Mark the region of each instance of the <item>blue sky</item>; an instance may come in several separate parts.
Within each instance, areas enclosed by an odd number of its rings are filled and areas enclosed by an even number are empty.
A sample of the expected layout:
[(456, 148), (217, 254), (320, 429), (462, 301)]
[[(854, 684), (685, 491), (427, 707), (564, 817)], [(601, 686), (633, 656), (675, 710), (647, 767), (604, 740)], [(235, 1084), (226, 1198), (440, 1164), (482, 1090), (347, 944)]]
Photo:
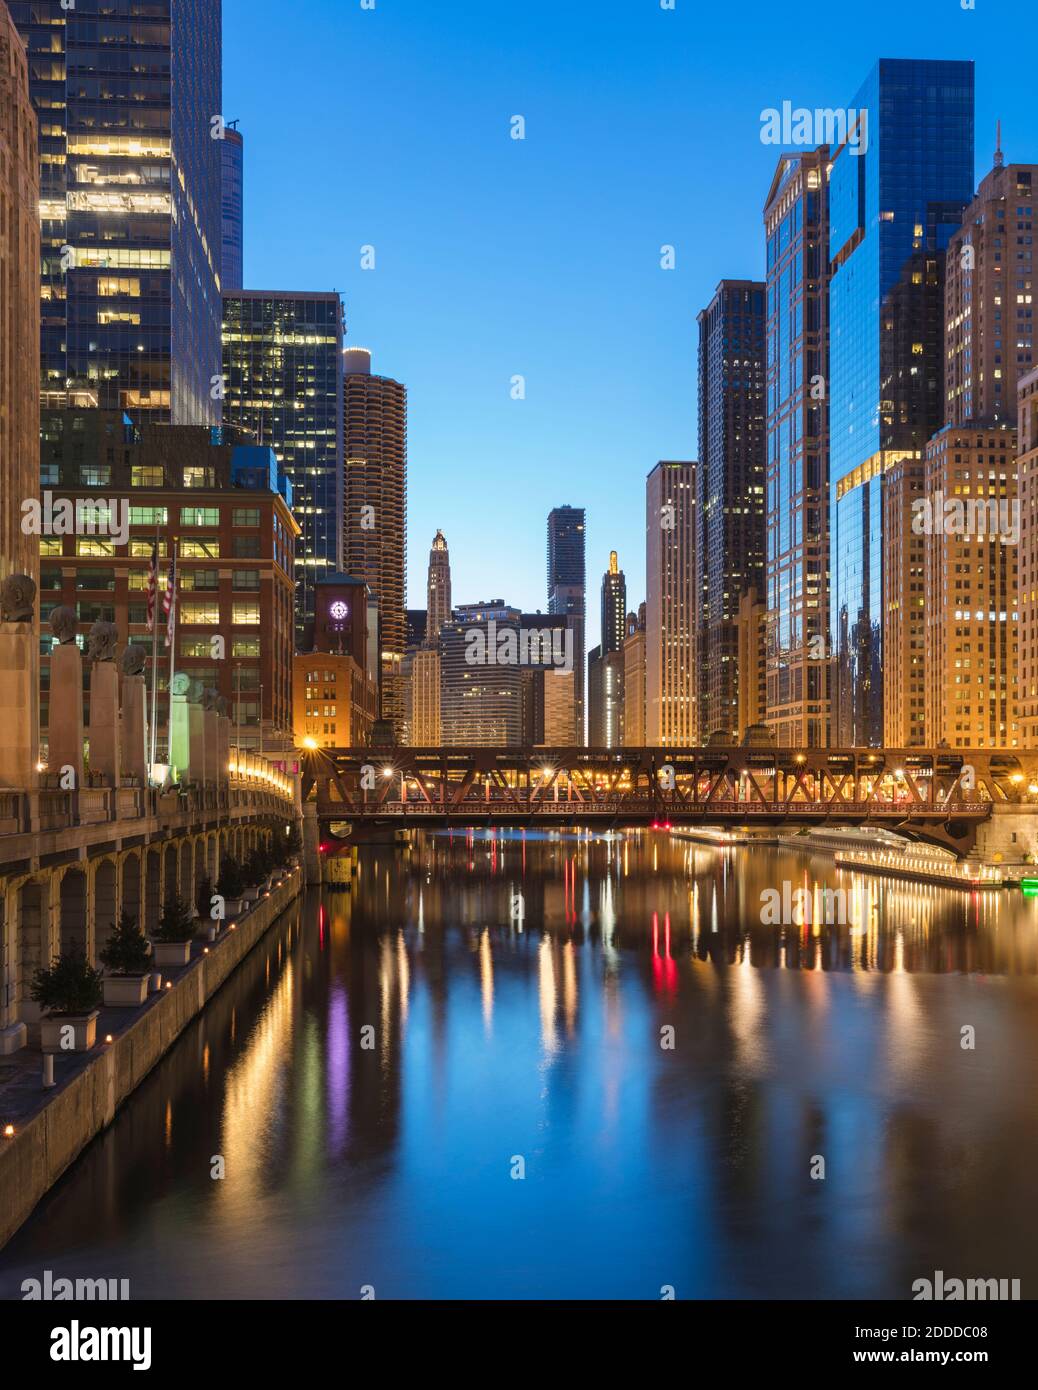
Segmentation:
[[(345, 301), (349, 343), (372, 348), (374, 368), (409, 387), (409, 604), (424, 607), (428, 544), (439, 525), (450, 543), (455, 601), (501, 598), (529, 609), (545, 606), (545, 514), (561, 502), (588, 508), (589, 646), (598, 639), (598, 587), (612, 547), (618, 549), (632, 608), (644, 597), (644, 478), (657, 459), (696, 457), (696, 316), (721, 278), (763, 276), (761, 210), (779, 152), (760, 141), (760, 113), (766, 107), (848, 105), (877, 57), (973, 58), (977, 64), (977, 176), (989, 169), (999, 115), (1008, 160), (1038, 160), (1038, 131), (1022, 69), (1000, 90), (1005, 55), (1034, 32), (1032, 0), (979, 0), (970, 12), (957, 0), (867, 0), (856, 8), (678, 0), (670, 11), (654, 0), (377, 0), (373, 11), (356, 0), (224, 0), (224, 115), (240, 119), (245, 138), (245, 278), (248, 288), (339, 289)], [(376, 270), (360, 270), (360, 247), (375, 246)], [(660, 246), (675, 246), (676, 269), (660, 270)], [(510, 139), (510, 120), (525, 117), (526, 140)], [(526, 400), (510, 398), (515, 374), (526, 378)]]

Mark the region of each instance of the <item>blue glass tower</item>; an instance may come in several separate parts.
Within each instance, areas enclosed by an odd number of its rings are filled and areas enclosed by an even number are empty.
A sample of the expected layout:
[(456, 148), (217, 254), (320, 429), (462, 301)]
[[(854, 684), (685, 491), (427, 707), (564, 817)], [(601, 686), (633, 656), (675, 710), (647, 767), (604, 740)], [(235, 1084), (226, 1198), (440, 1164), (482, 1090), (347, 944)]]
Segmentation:
[(834, 742), (844, 745), (876, 745), (882, 741), (882, 478), (885, 470), (908, 457), (920, 458), (927, 439), (943, 424), (943, 371), (939, 325), (944, 250), (974, 192), (974, 74), (972, 61), (882, 60), (876, 64), (852, 104), (865, 126), (834, 154), (830, 184), (830, 461), (831, 637), (835, 679)]

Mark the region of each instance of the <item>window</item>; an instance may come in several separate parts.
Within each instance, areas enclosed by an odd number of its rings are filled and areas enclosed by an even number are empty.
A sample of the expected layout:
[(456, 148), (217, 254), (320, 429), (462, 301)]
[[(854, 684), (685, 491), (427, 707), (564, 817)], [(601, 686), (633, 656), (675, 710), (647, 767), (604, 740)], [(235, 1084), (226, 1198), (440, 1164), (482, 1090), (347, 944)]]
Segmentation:
[(111, 479), (111, 468), (103, 465), (81, 465), (79, 469), (80, 486), (87, 487), (109, 486)]
[(260, 523), (260, 513), (258, 508), (234, 508), (232, 512), (232, 522), (235, 527), (258, 527)]
[(216, 591), (219, 586), (219, 571), (214, 569), (189, 569), (182, 572), (180, 579), (181, 589), (185, 591), (199, 590)]
[[(141, 558), (150, 559), (154, 545), (154, 540), (138, 539), (130, 539), (129, 546), (129, 554), (131, 558)], [(167, 552), (166, 541), (159, 541), (159, 558), (165, 558)]]
[(164, 469), (160, 466), (133, 465), (131, 469), (131, 487), (161, 488), (164, 484)]
[(114, 557), (116, 552), (115, 542), (109, 539), (89, 538), (83, 538), (76, 541), (76, 552), (77, 556), (98, 557)]
[(260, 575), (258, 570), (244, 569), (234, 571), (232, 584), (235, 590), (253, 590), (258, 591), (260, 587)]
[(128, 623), (131, 625), (145, 625), (147, 622), (147, 610), (146, 605), (140, 604), (130, 604), (128, 608)]
[(181, 524), (185, 526), (195, 526), (218, 527), (220, 520), (219, 508), (186, 507), (181, 509)]
[(182, 637), (180, 643), (181, 656), (189, 658), (206, 658), (211, 657), (212, 651), (209, 637)]
[(46, 462), (41, 464), (41, 486), (44, 488), (57, 486), (59, 483), (60, 467), (57, 462)]
[(261, 655), (261, 640), (259, 636), (251, 636), (247, 637), (235, 637), (232, 642), (232, 657), (249, 657), (256, 658)]
[(259, 625), (260, 619), (259, 601), (235, 601), (232, 606), (232, 622), (236, 625)]
[(114, 622), (114, 605), (80, 601), (76, 604), (78, 621), (91, 623), (99, 621)]
[(115, 573), (113, 569), (99, 568), (85, 568), (76, 575), (76, 590), (81, 591), (115, 591)]
[(40, 572), (40, 589), (45, 590), (49, 589), (54, 590), (60, 590), (63, 584), (62, 577), (62, 573), (60, 567), (41, 567)]
[(236, 717), (243, 723), (253, 723), (258, 722), (259, 716), (259, 703), (256, 701), (238, 701), (236, 705)]
[(260, 558), (260, 536), (234, 536), (233, 541), (233, 558), (252, 559)]
[(146, 590), (148, 585), (149, 571), (145, 570), (134, 569), (128, 572), (128, 589), (132, 591), (141, 591)]
[(40, 542), (40, 557), (46, 557), (61, 556), (63, 552), (62, 538), (45, 537), (41, 537)]
[[(183, 487), (188, 488), (211, 488), (215, 486), (215, 469), (208, 466), (185, 466), (183, 470)], [(198, 523), (202, 524), (212, 524), (210, 523)]]
[(163, 506), (131, 506), (129, 510), (130, 525), (166, 525), (168, 518), (167, 508)]
[(179, 606), (180, 622), (185, 625), (215, 625), (219, 623), (220, 615), (219, 602), (210, 600), (182, 600)]
[(181, 557), (188, 559), (195, 558), (203, 559), (210, 558), (219, 558), (220, 552), (220, 542), (215, 536), (195, 539), (181, 539), (179, 549)]

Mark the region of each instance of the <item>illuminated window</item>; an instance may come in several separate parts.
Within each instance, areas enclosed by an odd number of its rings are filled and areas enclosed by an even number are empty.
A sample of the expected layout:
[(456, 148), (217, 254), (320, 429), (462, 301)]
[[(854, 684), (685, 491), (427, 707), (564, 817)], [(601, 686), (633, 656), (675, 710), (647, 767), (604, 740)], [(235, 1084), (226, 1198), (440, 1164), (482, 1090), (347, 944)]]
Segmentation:
[(218, 625), (220, 617), (220, 608), (218, 600), (181, 600), (179, 608), (180, 622), (185, 625)]
[(182, 538), (180, 542), (180, 553), (182, 557), (203, 559), (210, 558), (219, 558), (220, 552), (220, 543), (216, 537), (204, 537), (206, 538), (190, 539)]
[(166, 507), (155, 507), (131, 506), (129, 510), (130, 525), (148, 525), (153, 526), (166, 524), (168, 515)]
[(249, 637), (235, 637), (232, 642), (232, 657), (259, 657), (261, 653), (261, 640), (259, 636), (251, 636)]
[[(183, 484), (185, 488), (211, 488), (215, 486), (215, 469), (208, 466), (184, 466), (183, 471)], [(219, 516), (217, 511), (213, 508), (212, 513), (214, 520), (207, 522), (184, 523), (187, 524), (218, 524)]]
[[(145, 539), (131, 539), (129, 543), (129, 554), (131, 558), (150, 558), (154, 547), (154, 541)], [(160, 540), (158, 547), (159, 558), (165, 558), (167, 552), (166, 541)]]
[(253, 601), (236, 601), (232, 606), (232, 622), (236, 625), (258, 625), (260, 621), (260, 609), (259, 600)]
[(161, 488), (164, 484), (164, 472), (162, 466), (154, 466), (136, 465), (131, 467), (131, 486), (136, 487)]
[(61, 556), (63, 552), (63, 544), (61, 538), (41, 537), (40, 542), (40, 553), (41, 557), (46, 557)]
[(181, 524), (187, 526), (201, 526), (214, 527), (219, 525), (219, 508), (205, 508), (187, 507), (181, 509)]
[(95, 538), (82, 538), (77, 540), (76, 547), (77, 556), (114, 557), (116, 553), (115, 541), (109, 539)]

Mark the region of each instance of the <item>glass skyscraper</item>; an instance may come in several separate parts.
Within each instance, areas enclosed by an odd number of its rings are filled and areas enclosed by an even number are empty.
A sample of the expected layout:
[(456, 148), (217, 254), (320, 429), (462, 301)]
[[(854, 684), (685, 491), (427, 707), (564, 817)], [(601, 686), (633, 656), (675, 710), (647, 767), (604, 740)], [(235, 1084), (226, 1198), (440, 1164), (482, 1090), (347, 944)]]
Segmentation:
[(834, 153), (830, 183), (830, 539), (832, 586), (830, 621), (834, 677), (833, 742), (844, 745), (876, 745), (882, 740), (882, 474), (910, 456), (921, 462), (926, 440), (942, 425), (943, 377), (939, 323), (943, 254), (974, 189), (974, 78), (972, 61), (882, 60), (874, 67), (851, 105), (866, 126)]
[(585, 647), (586, 598), (586, 513), (584, 508), (573, 507), (567, 504), (553, 509), (549, 514), (547, 525), (547, 568), (548, 614), (565, 615), (574, 632), (575, 718), (578, 745), (584, 745)]
[(315, 616), (315, 585), (322, 577), (343, 571), (343, 309), (338, 293), (292, 293), (261, 291), (238, 291), (224, 296), (223, 355), (224, 389), (223, 420), (241, 427), (258, 443), (272, 448), (293, 486), (293, 511), (303, 531), (296, 547), (296, 641), (303, 651), (307, 625)]
[(243, 287), (243, 172), (244, 155), (243, 136), (237, 128), (237, 122), (233, 122), (226, 127), (221, 147), (222, 171), (221, 206), (222, 239), (221, 250), (221, 286), (224, 292)]
[(221, 0), (106, 0), (106, 4), (63, 4), (61, 0), (13, 0), (11, 11), (29, 52), (31, 97), (38, 117), (41, 166), (41, 371), (44, 404), (123, 409), (139, 420), (188, 424), (219, 423), (220, 406), (211, 384), (220, 371), (220, 142), (212, 138), (212, 122), (221, 111)]

